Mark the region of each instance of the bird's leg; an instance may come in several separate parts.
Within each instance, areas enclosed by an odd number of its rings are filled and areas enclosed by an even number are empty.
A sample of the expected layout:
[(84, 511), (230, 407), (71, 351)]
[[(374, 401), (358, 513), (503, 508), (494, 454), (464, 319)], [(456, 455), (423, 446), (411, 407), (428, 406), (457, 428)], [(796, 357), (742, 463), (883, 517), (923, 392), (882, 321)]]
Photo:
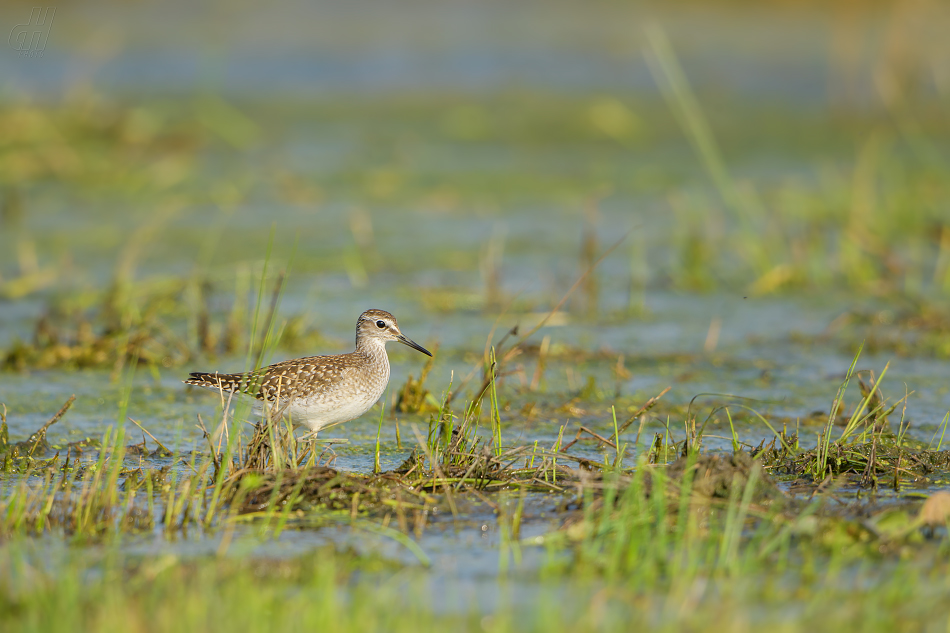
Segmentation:
[(315, 442), (316, 441), (318, 430), (313, 430), (299, 437), (298, 441), (302, 442), (309, 441)]
[(337, 455), (330, 444), (326, 444), (321, 454), (316, 461), (319, 464), (322, 459), (329, 453), (329, 456), (323, 466), (329, 466), (337, 460)]

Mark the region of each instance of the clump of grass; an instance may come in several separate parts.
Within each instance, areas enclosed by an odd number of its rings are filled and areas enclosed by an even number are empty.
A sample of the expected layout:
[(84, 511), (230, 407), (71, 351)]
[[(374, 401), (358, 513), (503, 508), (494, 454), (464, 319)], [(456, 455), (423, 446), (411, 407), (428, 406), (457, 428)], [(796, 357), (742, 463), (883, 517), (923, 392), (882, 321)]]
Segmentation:
[(825, 473), (825, 477), (854, 476), (850, 479), (862, 487), (875, 488), (882, 484), (894, 487), (898, 491), (902, 482), (913, 482), (918, 486), (926, 483), (928, 475), (947, 472), (950, 468), (950, 451), (914, 450), (887, 439), (879, 440), (876, 435), (871, 442), (852, 444), (833, 442), (826, 450), (808, 450), (794, 456), (771, 456), (766, 462), (778, 472), (799, 476), (805, 476), (815, 481), (824, 481), (813, 477), (816, 471)]
[(48, 452), (49, 446), (46, 437), (49, 428), (63, 417), (75, 400), (74, 394), (64, 404), (59, 411), (55, 414), (25, 441), (10, 443), (5, 404), (0, 415), (0, 470), (4, 473), (33, 473), (54, 467), (58, 462), (58, 457), (43, 461), (38, 458)]
[[(816, 447), (807, 450), (801, 448), (798, 434), (789, 434), (783, 429), (767, 446), (761, 445), (752, 451), (775, 471), (790, 475), (805, 476), (816, 482), (823, 482), (827, 478), (851, 475), (859, 486), (874, 488), (884, 482), (899, 491), (902, 478), (922, 482), (932, 473), (950, 471), (950, 451), (939, 451), (942, 442), (937, 444), (937, 450), (908, 446), (905, 440), (906, 430), (903, 413), (896, 431), (891, 428), (889, 418), (901, 404), (906, 402), (907, 396), (889, 405), (879, 385), (888, 371), (886, 366), (877, 379), (871, 371), (871, 384), (866, 383), (855, 369), (863, 350), (859, 349), (834, 400), (824, 429), (818, 433)], [(858, 378), (861, 395), (850, 416), (841, 415), (844, 408), (844, 396), (850, 381)], [(836, 438), (832, 438), (838, 426), (843, 427)]]
[(396, 509), (402, 511), (413, 510), (435, 505), (435, 501), (398, 475), (389, 473), (377, 476), (342, 473), (326, 466), (314, 466), (291, 472), (238, 472), (234, 480), (240, 482), (231, 496), (232, 506), (242, 514), (255, 513), (259, 516), (277, 512), (325, 510), (330, 511), (343, 511), (352, 516), (362, 516), (369, 512), (381, 516)]

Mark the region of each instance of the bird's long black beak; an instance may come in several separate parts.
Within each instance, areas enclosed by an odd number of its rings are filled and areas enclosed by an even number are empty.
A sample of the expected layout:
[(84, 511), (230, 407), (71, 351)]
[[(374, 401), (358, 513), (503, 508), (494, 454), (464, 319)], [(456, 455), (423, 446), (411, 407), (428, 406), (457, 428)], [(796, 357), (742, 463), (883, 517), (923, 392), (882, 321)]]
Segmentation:
[(432, 355), (429, 351), (402, 334), (398, 334), (397, 339), (402, 343), (410, 347), (431, 357)]

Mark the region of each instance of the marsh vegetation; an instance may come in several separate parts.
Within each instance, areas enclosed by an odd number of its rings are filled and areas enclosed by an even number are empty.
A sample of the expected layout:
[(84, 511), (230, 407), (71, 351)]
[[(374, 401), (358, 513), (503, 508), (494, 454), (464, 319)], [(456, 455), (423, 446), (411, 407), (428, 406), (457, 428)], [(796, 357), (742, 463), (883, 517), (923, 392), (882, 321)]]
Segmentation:
[[(753, 12), (742, 2), (662, 7), (607, 4), (583, 11), (556, 1), (542, 11), (484, 9), (512, 29), (473, 44), (446, 7), (425, 6), (444, 32), (394, 19), (373, 43), (445, 63), (402, 90), (398, 64), (384, 72), (326, 25), (353, 26), (351, 15), (329, 10), (314, 27), (345, 72), (320, 66), (318, 95), (275, 84), (251, 62), (237, 90), (224, 69), (202, 91), (143, 95), (81, 82), (57, 95), (3, 94), (0, 108), (0, 616), (8, 630), (485, 630), (745, 630), (945, 630), (950, 619), (950, 370), (950, 239), (946, 49), (932, 30), (948, 20), (937, 3), (832, 3), (833, 8), (769, 3)], [(350, 345), (353, 317), (370, 307), (390, 309), (434, 359), (393, 350), (389, 392), (368, 415), (302, 442), (285, 421), (260, 420), (247, 403), (181, 385), (190, 369), (248, 370), (283, 358), (341, 351)], [(189, 83), (174, 62), (130, 56), (127, 63), (165, 69), (167, 81)], [(287, 49), (318, 56), (309, 38), (284, 22)], [(102, 76), (118, 82), (125, 76), (106, 59)], [(398, 46), (382, 35), (403, 32), (419, 36)], [(335, 85), (360, 70), (369, 84)], [(243, 16), (266, 34), (271, 23)]]

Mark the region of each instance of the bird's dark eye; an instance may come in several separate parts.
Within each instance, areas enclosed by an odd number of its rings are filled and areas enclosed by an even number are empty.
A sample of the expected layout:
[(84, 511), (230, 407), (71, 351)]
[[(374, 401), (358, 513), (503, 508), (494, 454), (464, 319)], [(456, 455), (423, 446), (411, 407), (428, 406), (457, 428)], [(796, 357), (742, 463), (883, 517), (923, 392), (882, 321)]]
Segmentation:
[(376, 323), (377, 327), (383, 329), (381, 328), (385, 328), (386, 324), (383, 320), (377, 320)]

